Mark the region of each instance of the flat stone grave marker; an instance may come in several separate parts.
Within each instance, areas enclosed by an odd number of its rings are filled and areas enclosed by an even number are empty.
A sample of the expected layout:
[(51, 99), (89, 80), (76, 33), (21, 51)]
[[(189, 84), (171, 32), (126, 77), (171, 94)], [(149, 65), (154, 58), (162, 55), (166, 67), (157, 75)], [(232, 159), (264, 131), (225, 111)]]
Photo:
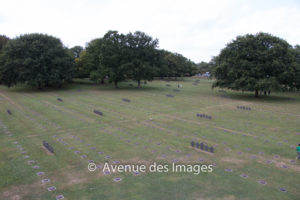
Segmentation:
[(169, 94), (168, 94), (166, 96), (171, 98), (175, 97), (173, 95)]
[(57, 195), (56, 198), (56, 200), (64, 199), (64, 196), (62, 195)]
[(28, 162), (28, 164), (32, 164), (36, 162), (34, 160), (30, 160), (26, 162)]
[(268, 183), (264, 180), (259, 180), (258, 183), (264, 185), (266, 185)]
[(49, 187), (47, 189), (48, 191), (52, 191), (56, 190), (56, 187), (54, 186)]
[(46, 183), (50, 182), (50, 179), (42, 179), (41, 183), (42, 181), (42, 183)]
[(278, 189), (282, 192), (286, 192), (288, 191), (284, 188), (283, 188)]
[(248, 178), (248, 175), (244, 174), (239, 175), (243, 178)]
[(122, 179), (118, 177), (113, 179), (114, 182), (118, 182), (122, 180)]
[(64, 101), (60, 98), (57, 98), (57, 101), (63, 102)]
[(43, 172), (37, 172), (37, 176), (42, 176), (46, 173)]

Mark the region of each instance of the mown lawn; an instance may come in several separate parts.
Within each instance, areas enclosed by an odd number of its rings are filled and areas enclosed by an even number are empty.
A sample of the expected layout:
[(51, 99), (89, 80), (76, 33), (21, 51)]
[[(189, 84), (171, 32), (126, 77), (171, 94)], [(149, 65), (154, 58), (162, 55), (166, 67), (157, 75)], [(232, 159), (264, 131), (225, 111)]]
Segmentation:
[[(139, 199), (231, 199), (299, 199), (300, 161), (296, 161), (296, 146), (300, 141), (300, 93), (273, 93), (269, 96), (254, 97), (253, 93), (213, 90), (211, 88), (212, 81), (202, 79), (197, 84), (194, 78), (178, 81), (153, 81), (137, 89), (136, 83), (124, 82), (120, 84), (121, 89), (115, 89), (110, 85), (94, 85), (88, 82), (78, 82), (58, 90), (34, 90), (20, 86), (10, 89), (0, 86), (0, 199), (55, 199), (59, 195), (63, 195), (65, 199)], [(162, 164), (214, 164), (213, 172), (196, 175), (192, 173), (121, 173), (103, 174), (101, 168), (105, 162), (129, 164), (142, 164), (149, 165), (155, 162)], [(202, 142), (215, 147), (215, 153), (208, 153), (191, 147), (190, 141)], [(87, 171), (89, 160), (93, 160), (100, 168), (94, 172)], [(52, 155), (42, 145), (43, 139), (51, 144), (55, 151)], [(197, 112), (212, 116), (212, 120), (196, 117)], [(237, 109), (237, 106), (250, 107), (252, 111)], [(101, 111), (103, 116), (93, 113), (94, 108)], [(54, 185), (57, 189), (51, 192), (46, 189)], [(50, 182), (42, 183), (43, 179), (50, 179)], [(182, 84), (184, 88), (178, 89), (177, 84)], [(122, 101), (123, 97), (131, 102)], [(7, 114), (8, 108), (13, 115)], [(37, 172), (44, 172), (38, 177)], [(114, 178), (121, 178), (117, 183)], [(245, 173), (246, 179), (240, 176)], [(265, 184), (259, 184), (262, 180)], [(56, 99), (61, 98), (62, 102)]]

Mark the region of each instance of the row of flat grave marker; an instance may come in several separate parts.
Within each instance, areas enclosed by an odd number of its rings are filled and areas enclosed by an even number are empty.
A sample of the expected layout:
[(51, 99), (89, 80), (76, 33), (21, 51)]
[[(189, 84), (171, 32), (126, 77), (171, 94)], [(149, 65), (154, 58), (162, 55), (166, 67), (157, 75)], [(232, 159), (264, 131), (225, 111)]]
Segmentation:
[(130, 100), (126, 98), (122, 98), (122, 101), (126, 102), (130, 102)]
[[(17, 148), (19, 148), (19, 149), (23, 155), (24, 148), (23, 150), (22, 146), (17, 142), (19, 141), (14, 141), (13, 144), (16, 144)], [(44, 184), (50, 183), (50, 179), (46, 178), (45, 178), (40, 181)], [(56, 187), (55, 186), (51, 186), (46, 189), (51, 192), (51, 191), (55, 191), (56, 189)], [(45, 172), (40, 171), (35, 174), (38, 174), (36, 175), (40, 177), (45, 175)], [(62, 199), (64, 199), (64, 196), (61, 194), (57, 195), (56, 198), (57, 200)], [(34, 164), (35, 163), (37, 162), (33, 160), (29, 160), (28, 163), (30, 165)], [(37, 169), (41, 168), (37, 165), (32, 166), (33, 169)], [(26, 159), (30, 157), (27, 155), (22, 157), (24, 157)]]
[(49, 152), (54, 153), (54, 149), (53, 148), (50, 144), (45, 141), (43, 141), (43, 145)]
[(210, 147), (202, 142), (203, 143), (199, 143), (197, 142), (191, 141), (190, 145), (193, 147), (197, 148), (198, 149), (199, 149), (213, 153), (214, 153), (214, 147), (212, 146)]
[(94, 111), (93, 112), (98, 115), (103, 116), (103, 113), (101, 111), (94, 109)]
[(251, 108), (249, 107), (241, 106), (237, 106), (237, 109), (247, 110), (251, 110)]
[(204, 114), (198, 113), (197, 112), (196, 116), (201, 118), (205, 118), (211, 120), (212, 118), (212, 116)]

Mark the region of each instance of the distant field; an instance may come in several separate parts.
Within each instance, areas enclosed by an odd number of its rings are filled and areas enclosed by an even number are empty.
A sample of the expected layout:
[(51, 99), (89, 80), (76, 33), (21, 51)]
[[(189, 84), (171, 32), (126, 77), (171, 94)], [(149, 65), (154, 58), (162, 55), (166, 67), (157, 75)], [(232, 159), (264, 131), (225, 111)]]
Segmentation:
[[(279, 199), (300, 200), (300, 161), (296, 161), (296, 146), (300, 141), (300, 93), (274, 93), (270, 96), (255, 98), (253, 93), (211, 90), (212, 81), (202, 79), (197, 84), (194, 79), (187, 79), (183, 81), (152, 81), (138, 89), (135, 82), (123, 82), (117, 90), (109, 85), (95, 85), (87, 83), (75, 83), (63, 89), (38, 91), (19, 87), (10, 89), (0, 86), (0, 199), (55, 199), (62, 195), (68, 200), (81, 199), (156, 199), (205, 199), (214, 200)], [(106, 175), (102, 173), (101, 169), (106, 161), (110, 163), (121, 163), (134, 164), (139, 163), (150, 164), (154, 162), (165, 164), (177, 163), (188, 164), (214, 164), (213, 172), (196, 175), (192, 173), (114, 173)], [(190, 141), (202, 142), (215, 147), (215, 153), (208, 153), (191, 147)], [(89, 172), (87, 167), (90, 159), (100, 168), (94, 172)], [(49, 153), (42, 145), (44, 139), (54, 148), (54, 154)], [(197, 113), (213, 116), (211, 120), (197, 117)], [(103, 117), (93, 113), (94, 109), (103, 112)], [(248, 106), (251, 110), (237, 109), (237, 106)], [(55, 191), (47, 191), (50, 186), (55, 186)], [(183, 88), (178, 91), (177, 84), (182, 84)], [(122, 101), (123, 97), (131, 102)], [(7, 114), (8, 108), (13, 115)]]

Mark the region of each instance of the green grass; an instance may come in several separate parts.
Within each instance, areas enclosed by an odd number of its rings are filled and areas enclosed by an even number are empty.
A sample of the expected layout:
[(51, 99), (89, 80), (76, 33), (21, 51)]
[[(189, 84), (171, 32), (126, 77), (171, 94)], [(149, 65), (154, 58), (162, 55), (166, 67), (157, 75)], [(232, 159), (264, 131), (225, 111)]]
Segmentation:
[[(0, 199), (53, 199), (61, 193), (67, 199), (178, 199), (220, 199), (224, 200), (245, 199), (299, 199), (300, 161), (290, 162), (296, 158), (295, 148), (300, 131), (300, 93), (273, 93), (269, 96), (254, 97), (253, 93), (245, 93), (230, 91), (224, 93), (211, 89), (212, 81), (201, 79), (199, 85), (193, 85), (194, 78), (178, 81), (152, 81), (140, 88), (128, 86), (132, 82), (122, 82), (119, 89), (115, 89), (110, 85), (94, 85), (87, 81), (76, 82), (62, 89), (34, 90), (20, 86), (10, 89), (0, 86), (0, 119), (4, 127), (0, 127)], [(153, 163), (170, 164), (176, 159), (182, 164), (216, 164), (213, 172), (196, 175), (192, 173), (143, 173), (137, 176), (130, 173), (103, 175), (101, 171), (89, 172), (87, 166), (90, 159), (97, 164), (112, 163), (117, 160), (122, 163), (131, 164), (142, 163), (148, 165)], [(189, 147), (192, 140), (216, 146), (214, 155)], [(51, 144), (56, 152), (51, 156), (42, 146), (43, 139)], [(24, 158), (14, 141), (18, 141), (30, 158)], [(203, 113), (213, 116), (212, 120), (197, 118), (196, 113)], [(33, 169), (27, 160), (35, 160), (40, 169)], [(251, 106), (251, 111), (238, 110), (237, 106)], [(42, 178), (50, 178), (52, 182), (45, 184), (41, 183)], [(94, 109), (102, 111), (104, 116), (99, 116), (93, 113)], [(174, 91), (180, 82), (184, 87), (178, 92)], [(47, 188), (53, 185), (58, 189), (50, 193)], [(267, 180), (267, 185), (259, 185), (258, 180)], [(41, 178), (35, 174), (40, 171), (46, 172)], [(118, 184), (112, 180), (117, 177), (123, 178)], [(122, 101), (122, 98), (131, 99), (130, 103)], [(248, 178), (241, 178), (240, 174), (248, 174)], [(281, 192), (278, 188), (286, 188), (287, 192)], [(12, 115), (7, 114), (6, 109), (12, 110)], [(56, 139), (61, 139), (69, 145), (65, 145)], [(172, 94), (175, 98), (168, 98), (166, 94)], [(75, 154), (74, 150), (79, 150), (81, 154)], [(56, 98), (61, 98), (64, 102), (59, 102)], [(270, 165), (265, 160), (273, 160)], [(233, 172), (225, 172), (228, 167)], [(104, 158), (108, 154), (112, 159)], [(256, 160), (250, 157), (256, 154)], [(281, 165), (288, 165), (286, 170)], [(87, 155), (84, 159), (79, 155)], [(8, 137), (9, 132), (14, 135)], [(99, 150), (104, 154), (97, 154)], [(280, 155), (279, 159), (273, 156)], [(80, 139), (74, 139), (73, 135)], [(203, 159), (203, 163), (198, 160)]]

